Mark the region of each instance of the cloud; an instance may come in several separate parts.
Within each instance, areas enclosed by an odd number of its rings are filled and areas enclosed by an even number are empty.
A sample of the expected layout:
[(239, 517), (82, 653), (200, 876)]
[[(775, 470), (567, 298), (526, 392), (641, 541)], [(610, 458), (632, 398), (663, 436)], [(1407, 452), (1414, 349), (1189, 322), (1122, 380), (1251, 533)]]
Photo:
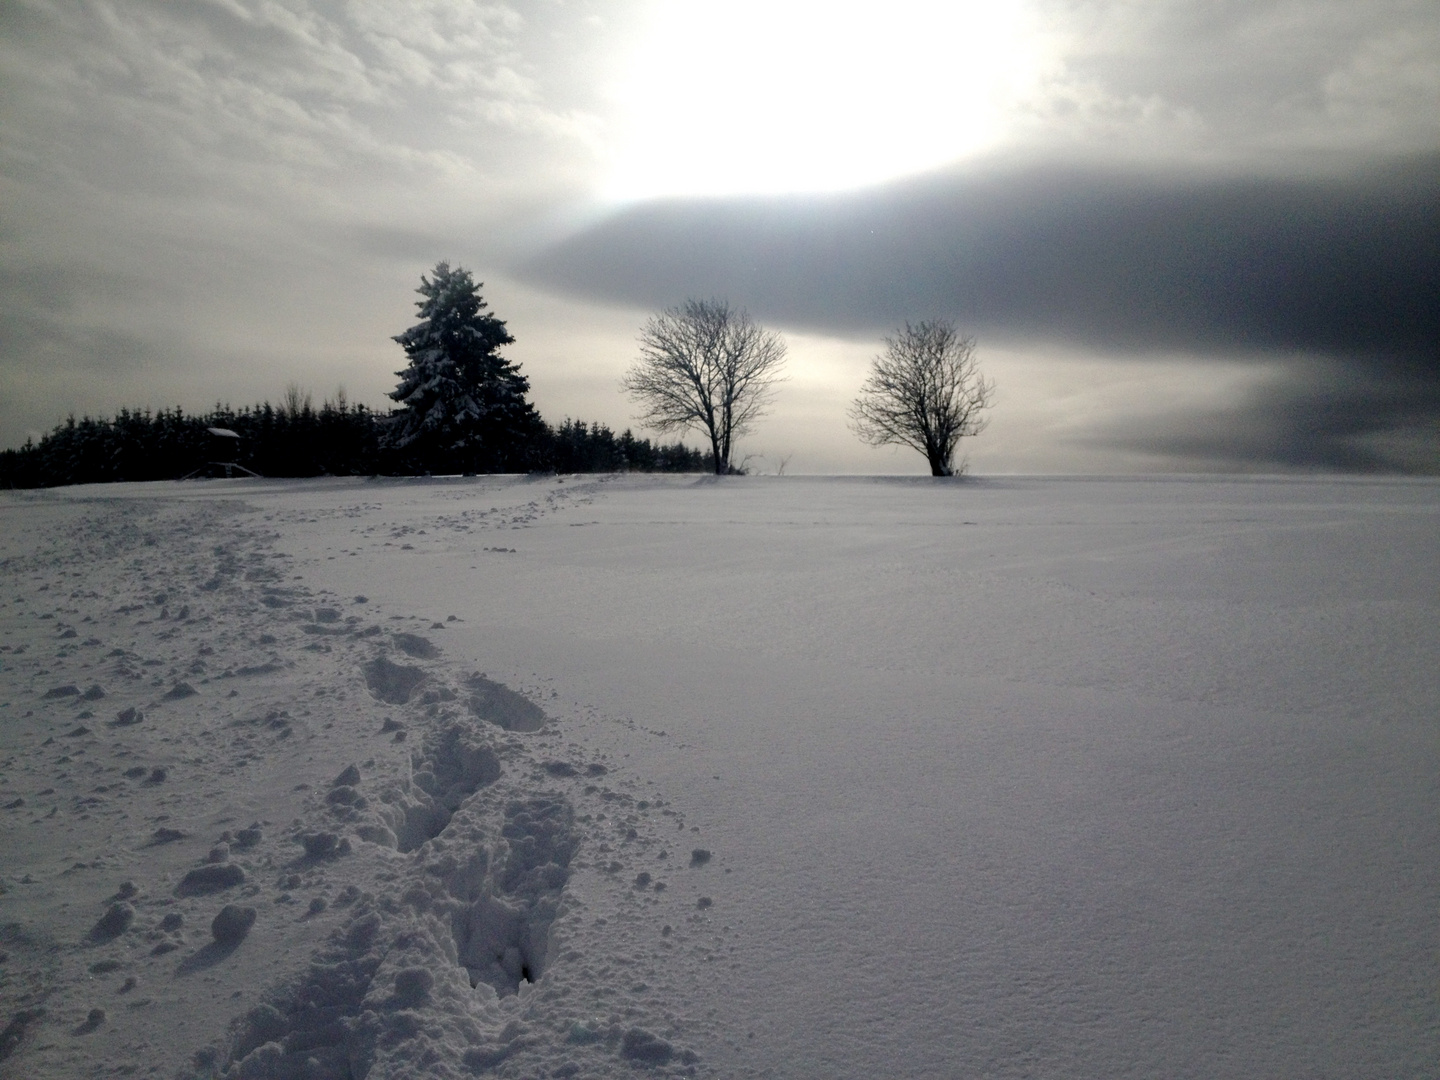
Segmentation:
[(1139, 420), (1112, 421), (1085, 439), (1088, 444), (1160, 456), (1190, 470), (1316, 470), (1369, 473), (1440, 473), (1440, 382), (1433, 369), (1399, 366), (1349, 365), (1332, 361), (1312, 360), (1282, 365), (1278, 373), (1247, 393), (1234, 408), (1156, 414)]
[(1107, 350), (1309, 351), (1351, 355), (1420, 356), (1440, 341), (1440, 159), (1439, 155), (1349, 175), (1311, 180), (1208, 178), (1053, 167), (988, 175), (933, 178), (844, 196), (655, 202), (630, 208), (536, 256), (522, 270), (535, 280), (582, 295), (648, 306), (673, 305), (688, 295), (723, 295), (769, 319), (820, 331), (886, 331), (908, 318), (951, 317), (988, 334), (1068, 340)]
[[(45, 0), (21, 0), (1, 39), (7, 101), (0, 113), (9, 156), (44, 162), (62, 181), (121, 193), (173, 196), (197, 185), (210, 190), (244, 190), (273, 202), (286, 192), (333, 198), (340, 191), (441, 181), (484, 168), (476, 147), (586, 139), (584, 112), (548, 106), (537, 74), (518, 47), (526, 21), (509, 5), (468, 0), (422, 0), (404, 5), (203, 0), (182, 4), (144, 0), (63, 4)], [(527, 163), (542, 169), (548, 163), (531, 152)]]
[(1243, 4), (1198, 4), (1188, 0), (1154, 0), (1141, 5), (1122, 0), (1037, 0), (1040, 30), (1050, 38), (1054, 58), (1044, 81), (1016, 115), (1030, 137), (1054, 148), (1063, 146), (1142, 159), (1176, 153), (1251, 165), (1269, 163), (1307, 151), (1362, 150), (1379, 155), (1433, 150), (1440, 135), (1440, 10), (1423, 0), (1256, 0)]

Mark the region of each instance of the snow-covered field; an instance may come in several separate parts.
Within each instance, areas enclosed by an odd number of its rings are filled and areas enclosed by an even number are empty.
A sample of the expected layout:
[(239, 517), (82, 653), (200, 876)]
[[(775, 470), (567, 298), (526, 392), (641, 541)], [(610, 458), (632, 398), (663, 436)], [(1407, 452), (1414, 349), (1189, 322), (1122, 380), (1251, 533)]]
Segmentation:
[(1432, 481), (1201, 479), (564, 478), (410, 481), (210, 482), (7, 493), (0, 504), (0, 1076), (533, 1077), (672, 1075), (797, 1078), (1434, 1077), (1440, 1064), (1440, 485)]

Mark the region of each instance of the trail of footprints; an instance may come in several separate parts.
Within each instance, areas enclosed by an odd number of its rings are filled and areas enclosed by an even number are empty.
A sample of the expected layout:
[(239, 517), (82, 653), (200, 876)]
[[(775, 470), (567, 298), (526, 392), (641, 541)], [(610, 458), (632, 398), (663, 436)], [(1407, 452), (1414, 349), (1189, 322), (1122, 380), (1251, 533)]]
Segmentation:
[[(481, 674), (452, 671), (433, 635), (445, 623), (377, 617), (365, 599), (314, 595), (240, 505), (113, 502), (92, 507), (82, 529), (0, 564), (10, 599), (0, 602), (3, 825), (17, 861), (0, 873), (0, 1074), (19, 1076), (161, 1075), (298, 1078), (445, 1076), (548, 1077), (714, 1073), (685, 1040), (707, 1032), (678, 1006), (676, 955), (713, 962), (725, 938), (711, 926), (711, 897), (696, 894), (711, 858), (664, 800), (636, 799), (603, 760), (590, 760), (531, 699)], [(588, 874), (606, 912), (591, 915), (570, 886), (575, 873)]]
[[(592, 504), (598, 491), (612, 478), (605, 476), (596, 476), (583, 481), (556, 479), (535, 492), (535, 497), (512, 503), (504, 497), (505, 492), (477, 496), (468, 488), (458, 488), (449, 496), (461, 506), (454, 513), (432, 515), (422, 522), (364, 523), (366, 516), (383, 508), (377, 503), (362, 504), (335, 511), (305, 511), (299, 515), (282, 515), (280, 520), (316, 522), (322, 516), (343, 517), (357, 521), (353, 534), (365, 542), (379, 541), (382, 547), (406, 551), (421, 550), (432, 545), (450, 543), (462, 534), (526, 529), (547, 515), (562, 509), (574, 509)], [(478, 548), (484, 552), (514, 554), (515, 547), (493, 544)], [(515, 487), (513, 493), (536, 487), (528, 482), (524, 488)], [(359, 551), (341, 550), (341, 555), (355, 555)], [(490, 503), (485, 509), (475, 505), (476, 501)]]

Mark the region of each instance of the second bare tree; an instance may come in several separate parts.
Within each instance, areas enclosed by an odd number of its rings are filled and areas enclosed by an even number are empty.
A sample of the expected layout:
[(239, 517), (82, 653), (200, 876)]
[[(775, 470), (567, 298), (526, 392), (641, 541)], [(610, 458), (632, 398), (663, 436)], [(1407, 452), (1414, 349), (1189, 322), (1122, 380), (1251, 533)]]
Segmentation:
[(890, 444), (910, 446), (926, 456), (933, 476), (949, 476), (957, 473), (955, 454), (960, 438), (979, 434), (987, 421), (981, 414), (991, 403), (994, 387), (979, 371), (973, 339), (961, 337), (952, 324), (939, 321), (907, 325), (886, 341), (886, 351), (873, 360), (870, 373), (850, 411), (853, 428), (861, 438), (875, 446)]

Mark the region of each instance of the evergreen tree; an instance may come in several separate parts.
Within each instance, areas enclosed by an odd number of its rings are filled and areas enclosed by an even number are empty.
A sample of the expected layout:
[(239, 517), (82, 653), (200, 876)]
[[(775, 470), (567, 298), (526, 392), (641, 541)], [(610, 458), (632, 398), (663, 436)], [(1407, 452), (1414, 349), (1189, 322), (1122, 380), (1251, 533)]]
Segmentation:
[(525, 396), (530, 386), (518, 367), (499, 356), (499, 348), (514, 341), (503, 323), (488, 310), (469, 271), (439, 262), (428, 280), (423, 275), (417, 305), (422, 321), (393, 339), (403, 347), (410, 361), (390, 397), (404, 406), (393, 415), (387, 441), (412, 468), (440, 471), (486, 472), (529, 468), (534, 439), (544, 428)]

